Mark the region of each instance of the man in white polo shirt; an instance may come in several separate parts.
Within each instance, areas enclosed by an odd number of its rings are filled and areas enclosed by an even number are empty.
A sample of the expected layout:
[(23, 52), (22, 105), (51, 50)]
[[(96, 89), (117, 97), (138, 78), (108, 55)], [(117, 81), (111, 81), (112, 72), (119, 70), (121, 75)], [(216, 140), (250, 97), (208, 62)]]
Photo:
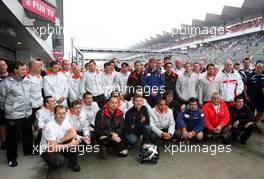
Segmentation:
[(79, 142), (76, 138), (77, 134), (74, 128), (66, 118), (65, 120), (66, 114), (66, 108), (61, 105), (57, 105), (54, 110), (54, 120), (50, 121), (44, 128), (42, 137), (40, 145), (40, 154), (47, 163), (51, 169), (56, 169), (62, 167), (65, 163), (65, 156), (69, 157), (69, 167), (74, 171), (80, 171), (79, 165), (77, 161), (77, 154), (76, 149), (70, 151), (70, 149), (78, 146)]

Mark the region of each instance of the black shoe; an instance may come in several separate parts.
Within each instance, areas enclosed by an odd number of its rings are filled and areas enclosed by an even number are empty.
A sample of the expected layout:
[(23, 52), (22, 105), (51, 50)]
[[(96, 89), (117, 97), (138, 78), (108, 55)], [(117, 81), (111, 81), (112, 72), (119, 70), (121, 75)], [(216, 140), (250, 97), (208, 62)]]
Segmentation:
[(102, 147), (99, 152), (99, 155), (101, 159), (106, 160), (107, 160), (107, 149)]
[(256, 125), (254, 129), (254, 132), (257, 134), (262, 134), (262, 130)]
[(127, 148), (130, 149), (134, 148), (133, 147), (132, 145), (128, 144), (127, 143)]
[(246, 145), (247, 143), (248, 142), (244, 140), (240, 140), (240, 142), (242, 145)]
[(1, 145), (1, 150), (6, 150), (6, 142), (3, 142)]
[(8, 163), (9, 167), (16, 167), (18, 164), (16, 160), (8, 160)]
[(77, 161), (70, 161), (69, 163), (69, 167), (72, 171), (79, 172), (81, 169)]

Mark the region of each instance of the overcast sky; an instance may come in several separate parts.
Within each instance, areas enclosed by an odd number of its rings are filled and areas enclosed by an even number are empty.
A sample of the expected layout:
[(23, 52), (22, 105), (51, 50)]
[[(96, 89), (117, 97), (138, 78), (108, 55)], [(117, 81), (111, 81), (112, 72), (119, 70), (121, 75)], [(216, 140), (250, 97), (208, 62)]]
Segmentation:
[(65, 50), (65, 55), (66, 59), (70, 50), (70, 38), (74, 36), (76, 46), (80, 47), (101, 48), (126, 48), (157, 34), (162, 34), (163, 31), (171, 31), (171, 28), (180, 27), (180, 24), (191, 24), (193, 18), (204, 20), (206, 13), (212, 13), (221, 14), (224, 5), (229, 5), (239, 7), (241, 7), (243, 0), (88, 0), (64, 0), (64, 20)]

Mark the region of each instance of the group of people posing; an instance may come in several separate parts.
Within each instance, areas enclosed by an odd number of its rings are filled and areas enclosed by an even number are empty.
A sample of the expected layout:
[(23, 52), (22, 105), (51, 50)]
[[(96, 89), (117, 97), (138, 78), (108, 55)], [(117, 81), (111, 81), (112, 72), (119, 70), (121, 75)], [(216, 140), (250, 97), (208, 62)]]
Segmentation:
[(81, 171), (77, 159), (79, 146), (93, 146), (98, 143), (99, 156), (103, 159), (107, 159), (107, 148), (112, 147), (118, 157), (126, 157), (129, 150), (140, 141), (141, 148), (150, 144), (157, 144), (161, 141), (170, 142), (177, 144), (183, 141), (188, 141), (192, 142), (210, 138), (226, 144), (236, 140), (245, 145), (254, 130), (259, 131), (257, 124), (263, 118), (264, 104), (264, 61), (258, 60), (251, 70), (251, 59), (247, 58), (243, 59), (243, 69), (234, 68), (232, 59), (227, 59), (221, 72), (214, 64), (208, 64), (205, 69), (203, 62), (190, 63), (178, 58), (174, 60), (166, 56), (163, 60), (152, 58), (145, 65), (138, 61), (134, 61), (134, 68), (126, 62), (121, 63), (121, 69), (116, 58), (104, 64), (104, 69), (98, 69), (94, 59), (85, 64), (85, 70), (80, 69), (77, 63), (65, 60), (60, 63), (56, 61), (51, 61), (49, 70), (43, 71), (43, 61), (39, 59), (33, 60), (27, 64), (17, 61), (12, 69), (8, 70), (7, 61), (0, 59), (0, 136), (1, 148), (6, 151), (8, 166), (13, 167), (17, 166), (17, 154), (19, 138), (22, 139), (24, 156), (39, 153), (51, 168), (55, 169), (64, 166), (66, 158), (69, 158), (69, 167), (74, 171)]

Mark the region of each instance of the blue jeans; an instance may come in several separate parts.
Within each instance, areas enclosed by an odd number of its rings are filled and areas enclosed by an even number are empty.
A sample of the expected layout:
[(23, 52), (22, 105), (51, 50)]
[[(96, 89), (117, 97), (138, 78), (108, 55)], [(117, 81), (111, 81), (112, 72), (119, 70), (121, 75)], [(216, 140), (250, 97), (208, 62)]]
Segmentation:
[(143, 136), (142, 143), (143, 144), (150, 143), (150, 135), (151, 129), (149, 125), (145, 125), (142, 129), (141, 131), (136, 131), (132, 133), (128, 134), (125, 135), (127, 140), (129, 144), (133, 146), (137, 143), (138, 137), (140, 137), (141, 134)]

